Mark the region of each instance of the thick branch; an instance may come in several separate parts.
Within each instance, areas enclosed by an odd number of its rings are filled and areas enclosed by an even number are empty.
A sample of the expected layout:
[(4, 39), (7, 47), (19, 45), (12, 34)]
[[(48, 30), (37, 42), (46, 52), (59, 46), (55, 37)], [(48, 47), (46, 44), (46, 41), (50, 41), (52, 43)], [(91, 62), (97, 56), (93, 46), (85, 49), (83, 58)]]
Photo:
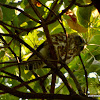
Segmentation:
[(23, 99), (42, 99), (40, 98), (45, 99), (60, 99), (67, 100), (65, 99), (72, 100), (93, 100), (95, 99), (84, 97), (83, 97), (76, 95), (72, 96), (68, 95), (54, 94), (48, 94), (38, 93), (32, 94), (34, 93), (26, 93), (18, 91), (14, 89), (8, 88), (10, 87), (4, 86), (4, 85), (0, 83), (0, 90), (3, 90), (5, 92), (13, 95)]
[[(41, 24), (42, 24), (44, 30), (48, 43), (49, 46), (52, 59), (56, 60), (57, 58), (54, 46), (53, 45), (49, 32), (48, 28), (46, 24), (46, 23), (42, 17), (42, 16), (35, 6), (31, 1), (32, 0), (28, 0), (29, 3), (38, 17), (39, 17), (42, 22)], [(52, 74), (52, 78), (51, 87), (51, 93), (54, 93), (55, 85), (56, 79), (56, 75), (54, 74)], [(55, 64), (54, 66), (56, 66)]]

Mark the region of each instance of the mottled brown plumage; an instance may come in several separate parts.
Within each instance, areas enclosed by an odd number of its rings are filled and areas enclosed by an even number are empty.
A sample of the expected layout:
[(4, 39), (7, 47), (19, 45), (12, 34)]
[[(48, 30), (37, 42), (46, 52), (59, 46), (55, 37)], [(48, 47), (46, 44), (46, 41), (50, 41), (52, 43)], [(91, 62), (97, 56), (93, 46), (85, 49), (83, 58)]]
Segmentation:
[[(84, 43), (84, 38), (83, 40), (80, 36), (73, 33), (74, 34), (69, 34), (67, 40), (66, 39), (66, 35), (64, 33), (61, 33), (53, 35), (51, 37), (53, 44), (54, 45), (57, 57), (57, 59), (61, 59), (60, 58), (64, 61), (66, 62), (66, 64), (70, 63), (73, 59), (75, 56), (79, 55), (79, 53), (83, 50), (85, 42)], [(51, 58), (50, 49), (47, 41), (44, 42), (44, 43), (40, 45), (37, 49), (37, 51), (41, 53), (46, 59), (51, 60)], [(30, 69), (37, 69), (45, 66), (47, 64), (43, 64), (45, 63), (41, 61), (34, 61), (29, 63), (28, 62), (28, 67), (29, 65)], [(28, 61), (35, 60), (40, 60), (40, 58), (35, 55), (34, 53), (29, 57)]]

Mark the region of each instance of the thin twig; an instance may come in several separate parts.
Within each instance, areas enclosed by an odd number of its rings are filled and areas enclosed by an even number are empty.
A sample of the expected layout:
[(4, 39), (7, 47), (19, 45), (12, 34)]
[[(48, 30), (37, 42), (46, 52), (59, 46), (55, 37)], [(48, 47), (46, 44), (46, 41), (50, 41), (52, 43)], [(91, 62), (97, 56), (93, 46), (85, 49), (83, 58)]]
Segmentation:
[(0, 25), (3, 25), (1, 26), (5, 25), (13, 28), (16, 29), (29, 32), (29, 31), (42, 27), (41, 25), (40, 25), (36, 27), (28, 28), (18, 27), (11, 25), (8, 24), (2, 21), (0, 21)]
[(29, 3), (35, 13), (40, 19), (42, 22), (43, 20), (42, 15), (41, 15), (34, 4), (33, 4), (31, 0), (28, 0)]
[(41, 87), (43, 91), (43, 93), (47, 93), (46, 89), (44, 85), (44, 81), (41, 79), (44, 78), (44, 76), (46, 78), (48, 74), (49, 75), (48, 73), (46, 76), (45, 75), (42, 77), (40, 79), (39, 75), (38, 75), (32, 70), (30, 70), (35, 77), (38, 78), (39, 76), (39, 82)]
[[(15, 75), (10, 73), (3, 70), (0, 72), (6, 73), (4, 74), (10, 75), (10, 76), (15, 78), (16, 79), (20, 82), (23, 83), (24, 81), (19, 77)], [(29, 89), (32, 93), (36, 93), (35, 92), (30, 86), (26, 84), (27, 85), (25, 85), (27, 89)]]
[(17, 80), (16, 78), (9, 76), (0, 75), (0, 78), (8, 78), (12, 79)]
[(57, 69), (54, 69), (53, 73), (54, 72), (55, 73), (61, 78), (65, 85), (68, 89), (70, 93), (70, 95), (76, 95), (76, 92), (72, 89), (71, 85), (69, 85), (68, 81), (61, 71)]
[[(17, 61), (17, 59), (18, 58), (15, 52), (9, 47), (8, 48), (12, 53), (15, 57)], [(5, 43), (3, 44), (8, 45), (6, 41), (5, 41), (1, 35), (0, 34), (0, 39)]]
[(14, 87), (13, 88), (13, 89), (17, 89), (29, 84), (29, 83), (37, 81), (39, 81), (43, 78), (47, 78), (51, 73), (49, 73), (45, 75), (40, 77), (35, 77), (37, 78), (24, 82), (23, 82), (20, 84)]
[(79, 57), (83, 67), (85, 75), (86, 83), (86, 95), (88, 95), (88, 79), (87, 72), (82, 59), (80, 54), (79, 53)]
[[(13, 38), (18, 41), (24, 45), (29, 49), (30, 49), (30, 51), (34, 52), (41, 60), (47, 64), (47, 66), (50, 66), (52, 70), (55, 70), (54, 68), (56, 67), (51, 63), (47, 61), (48, 60), (44, 58), (41, 54), (42, 53), (40, 53), (35, 50), (29, 45), (21, 39), (16, 35), (12, 34), (4, 34), (0, 33), (0, 35), (4, 36), (8, 36)], [(66, 85), (68, 89), (71, 94), (74, 93), (75, 94), (74, 90), (72, 89), (68, 83), (68, 82), (61, 72), (56, 74), (63, 80), (63, 81), (65, 85)], [(62, 75), (60, 75), (58, 74), (61, 74)], [(55, 72), (57, 71), (53, 71)], [(64, 79), (62, 79), (62, 78), (63, 78)]]
[(46, 23), (47, 25), (52, 23), (55, 22), (59, 17), (60, 19), (62, 15), (67, 11), (75, 4), (76, 0), (72, 0), (72, 1), (68, 7), (63, 10), (62, 11), (61, 13), (56, 16), (58, 17), (56, 17), (52, 20)]
[[(48, 7), (46, 7), (50, 12), (49, 13), (46, 19), (47, 20), (49, 20), (50, 19), (52, 14), (54, 14), (52, 12), (55, 8), (57, 4), (58, 0), (55, 0), (53, 4), (52, 2), (52, 6), (51, 9), (48, 9)], [(37, 0), (37, 1), (41, 3), (39, 0)], [(46, 6), (42, 4), (44, 7)], [(50, 10), (51, 10), (52, 11), (50, 11)]]
[[(20, 64), (20, 59), (16, 54), (10, 47), (9, 45), (8, 48), (10, 51), (11, 51), (15, 58), (18, 63), (19, 75), (20, 78), (21, 76), (21, 72), (19, 62)], [(8, 45), (6, 41), (4, 40), (2, 36), (0, 36), (0, 37), (6, 46), (7, 45)], [(9, 33), (12, 34), (13, 34), (11, 30), (10, 30), (5, 26), (4, 26)], [(16, 30), (16, 32), (17, 32), (17, 31)], [(17, 33), (17, 35), (18, 35), (18, 34)]]
[[(46, 6), (38, 0), (37, 1), (43, 5), (45, 7), (52, 13), (49, 14), (54, 14), (54, 16), (55, 16), (62, 27), (64, 31), (65, 35), (66, 34), (66, 30), (62, 22), (61, 18), (58, 18), (56, 13), (53, 11), (54, 7), (51, 9)], [(46, 18), (47, 23), (48, 22), (48, 18), (51, 16), (49, 15), (48, 14), (49, 17)], [(56, 4), (58, 0), (57, 0), (53, 3), (56, 3), (54, 4), (56, 7)]]
[(7, 61), (5, 62), (0, 62), (0, 64), (6, 64), (17, 63), (17, 61), (13, 61), (9, 62), (11, 61)]

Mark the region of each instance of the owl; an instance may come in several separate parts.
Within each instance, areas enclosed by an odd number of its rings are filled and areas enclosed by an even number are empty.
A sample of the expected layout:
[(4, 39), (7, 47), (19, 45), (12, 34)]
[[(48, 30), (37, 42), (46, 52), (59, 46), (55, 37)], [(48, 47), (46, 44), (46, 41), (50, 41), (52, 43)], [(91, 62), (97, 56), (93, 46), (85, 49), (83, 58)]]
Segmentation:
[[(56, 34), (52, 35), (51, 36), (52, 41), (56, 52), (57, 58), (57, 60), (61, 59), (67, 64), (71, 62), (76, 55), (77, 57), (82, 50), (83, 50), (85, 42), (83, 38), (78, 35), (74, 34), (75, 33), (70, 34), (69, 33), (67, 37), (66, 34), (65, 34), (61, 32), (61, 33)], [(46, 66), (46, 65), (38, 56), (33, 53), (29, 58), (28, 61), (32, 61), (28, 63), (29, 69), (30, 70), (34, 69), (38, 69)], [(49, 60), (53, 60), (52, 59), (50, 52), (49, 44), (48, 44), (47, 40), (43, 42), (36, 50), (42, 54), (42, 56), (44, 56), (46, 60), (47, 58), (48, 62)]]

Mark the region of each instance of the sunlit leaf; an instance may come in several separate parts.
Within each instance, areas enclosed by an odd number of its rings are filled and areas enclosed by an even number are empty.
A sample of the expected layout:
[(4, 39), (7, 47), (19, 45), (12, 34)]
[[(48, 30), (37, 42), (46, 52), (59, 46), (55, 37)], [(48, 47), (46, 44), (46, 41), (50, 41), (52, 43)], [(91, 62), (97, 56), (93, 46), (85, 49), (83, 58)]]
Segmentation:
[(80, 25), (76, 22), (75, 22), (72, 20), (68, 19), (67, 21), (69, 26), (70, 26), (70, 28), (75, 30), (80, 33), (84, 33), (88, 31), (86, 28)]
[[(81, 36), (86, 42), (85, 41), (86, 46), (85, 47), (80, 53), (82, 60), (84, 64), (83, 66), (81, 61), (78, 56), (74, 57), (74, 58), (68, 65), (68, 66), (72, 72), (71, 73), (75, 76), (81, 87), (85, 95), (86, 87), (86, 81), (84, 69), (83, 67), (85, 66), (86, 71), (87, 71), (88, 81), (88, 87), (89, 91), (87, 91), (91, 94), (100, 94), (100, 39), (100, 17), (97, 11), (98, 10), (94, 10), (93, 6), (83, 7), (79, 7), (77, 4), (78, 3), (81, 5), (86, 5), (91, 4), (91, 0), (76, 0), (76, 4), (75, 4), (71, 5), (72, 7), (69, 6), (72, 1), (73, 0), (40, 0), (41, 3), (38, 2), (38, 0), (31, 0), (33, 5), (36, 7), (37, 12), (36, 13), (29, 3), (28, 0), (0, 0), (0, 22), (1, 20), (0, 29), (0, 35), (3, 37), (0, 37), (0, 83), (12, 88), (16, 91), (20, 91), (26, 93), (31, 93), (32, 88), (36, 93), (43, 93), (43, 95), (48, 94), (48, 96), (51, 91), (52, 83), (54, 81), (52, 76), (52, 72), (56, 74), (56, 67), (53, 69), (47, 67), (45, 68), (29, 70), (29, 63), (31, 63), (27, 61), (29, 57), (33, 54), (37, 53), (33, 51), (38, 49), (37, 48), (47, 39), (46, 31), (49, 31), (50, 37), (51, 39), (51, 35), (66, 31), (63, 29), (65, 28), (67, 33), (70, 34), (74, 32), (78, 32), (76, 33)], [(64, 83), (64, 79), (79, 96), (78, 89), (77, 91), (76, 85), (71, 76), (62, 64), (62, 68), (57, 70), (61, 71), (61, 74), (65, 76), (65, 80), (64, 78), (62, 82), (62, 78), (57, 75), (56, 76), (55, 86), (54, 93), (58, 94), (62, 94), (69, 95), (69, 93), (68, 89)], [(1, 90), (0, 91), (2, 95), (0, 95), (0, 100), (19, 100), (23, 98), (13, 96), (9, 93), (5, 94), (6, 92)], [(57, 55), (58, 59), (50, 61), (46, 59), (50, 64), (54, 65), (58, 64), (60, 60), (59, 55)], [(38, 23), (31, 18), (31, 19), (27, 16), (30, 16), (38, 20), (41, 23)], [(65, 49), (66, 53), (70, 48), (67, 46)], [(40, 57), (41, 56), (41, 52), (37, 52), (39, 53), (38, 57)], [(21, 11), (23, 12), (16, 10), (18, 8), (23, 10)], [(10, 6), (18, 7), (14, 9), (13, 9)], [(54, 48), (58, 50), (57, 52), (59, 53), (59, 48)], [(14, 88), (16, 87), (14, 86), (19, 86), (20, 85), (21, 87)], [(68, 7), (69, 10), (64, 11)], [(95, 77), (91, 76), (95, 73)], [(42, 6), (43, 3), (46, 7)], [(16, 14), (16, 11), (20, 12)], [(42, 29), (45, 28), (49, 30)], [(27, 83), (28, 80), (30, 83)], [(33, 100), (37, 100), (37, 97), (36, 99)], [(54, 14), (55, 12), (56, 16)], [(18, 38), (15, 37), (17, 36)], [(62, 47), (63, 49), (63, 44)], [(34, 50), (31, 49), (33, 48)], [(3, 70), (1, 69), (4, 68)]]
[(80, 24), (84, 25), (83, 26), (87, 28), (89, 25), (91, 15), (93, 7), (94, 6), (89, 6), (91, 7), (78, 7), (77, 10), (77, 16)]
[(5, 55), (5, 51), (1, 51), (0, 53), (0, 57), (3, 57)]
[(6, 21), (11, 21), (15, 16), (15, 10), (3, 7), (0, 8), (2, 8), (3, 16), (3, 20)]

